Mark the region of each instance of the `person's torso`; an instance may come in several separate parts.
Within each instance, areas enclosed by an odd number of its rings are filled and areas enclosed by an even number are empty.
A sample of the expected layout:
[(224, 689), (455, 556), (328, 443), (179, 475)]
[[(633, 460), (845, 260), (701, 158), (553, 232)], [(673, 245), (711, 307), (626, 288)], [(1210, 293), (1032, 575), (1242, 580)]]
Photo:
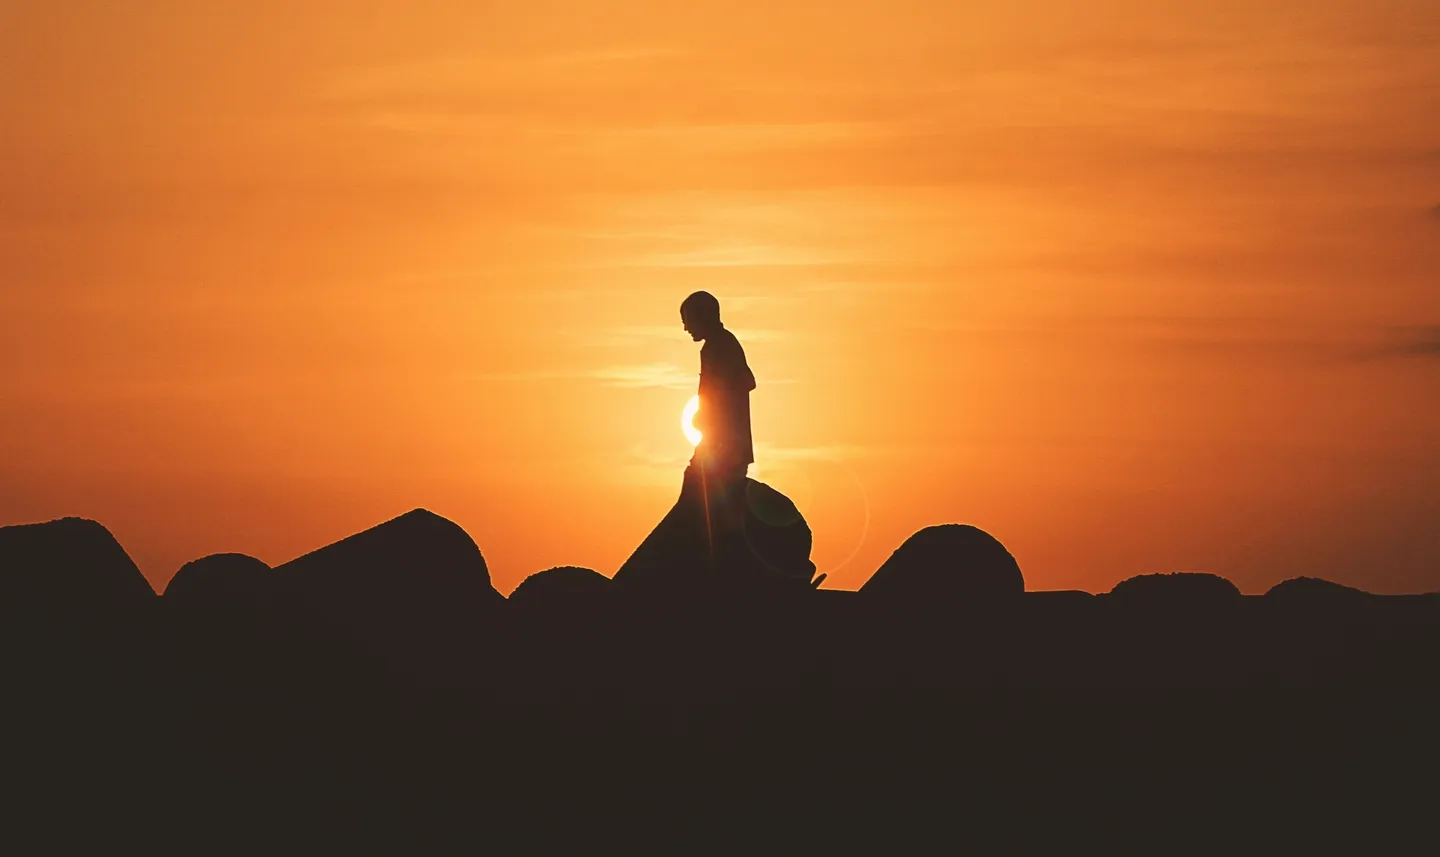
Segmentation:
[(723, 329), (707, 340), (701, 351), (700, 408), (696, 421), (703, 436), (702, 445), (712, 455), (748, 463), (754, 460), (751, 430), (749, 394), (756, 384), (746, 361), (743, 349), (732, 333)]

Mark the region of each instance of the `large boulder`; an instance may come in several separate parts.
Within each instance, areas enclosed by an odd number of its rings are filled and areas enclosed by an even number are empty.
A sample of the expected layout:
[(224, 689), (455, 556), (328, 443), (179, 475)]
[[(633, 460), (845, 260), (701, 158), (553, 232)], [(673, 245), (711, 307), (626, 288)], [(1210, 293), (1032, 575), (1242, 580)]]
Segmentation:
[(611, 587), (610, 579), (591, 569), (571, 566), (563, 566), (541, 571), (526, 578), (511, 594), (508, 600), (511, 605), (523, 608), (544, 608), (551, 605), (589, 602), (608, 594)]
[(418, 509), (278, 566), (274, 571), (290, 590), (319, 595), (333, 605), (352, 605), (360, 609), (372, 609), (379, 602), (395, 602), (431, 606), (432, 599), (456, 603), (467, 609), (482, 609), (504, 601), (490, 582), (488, 567), (477, 545), (461, 527), (427, 510)]
[(413, 677), (449, 682), (468, 674), (482, 633), (505, 600), (492, 586), (486, 563), (476, 543), (457, 525), (426, 510), (416, 510), (279, 566), (274, 571), (276, 593), (295, 622), (312, 635), (336, 635), (325, 643), (342, 655), (352, 648)]
[(807, 583), (814, 577), (816, 568), (810, 558), (813, 542), (812, 532), (797, 506), (781, 492), (766, 484), (752, 479), (746, 479), (746, 520), (745, 533), (750, 551), (756, 562), (768, 570), (782, 577)]
[(106, 528), (95, 521), (76, 518), (66, 518), (44, 523), (0, 528), (0, 612), (7, 618), (83, 623), (102, 615), (119, 618), (136, 615), (154, 605), (156, 594), (126, 552)]
[(168, 583), (163, 596), (167, 604), (202, 610), (248, 610), (269, 602), (273, 588), (272, 569), (261, 560), (243, 554), (225, 553), (208, 556), (185, 564)]
[(595, 571), (578, 567), (555, 567), (529, 576), (509, 595), (510, 615), (507, 655), (502, 665), (504, 684), (510, 688), (545, 693), (558, 688), (593, 687), (607, 685), (632, 662), (615, 652), (621, 629), (633, 627), (614, 615), (613, 581)]
[(1016, 560), (1000, 542), (984, 531), (969, 525), (948, 524), (921, 529), (901, 545), (861, 588), (860, 593), (870, 601), (911, 606), (936, 606), (962, 604), (990, 604), (1017, 601), (1025, 592), (1024, 578)]
[(45, 695), (59, 688), (78, 691), (103, 687), (123, 688), (142, 680), (154, 661), (155, 610), (159, 600), (132, 560), (105, 527), (91, 520), (67, 518), (46, 523), (0, 528), (0, 668), (12, 688), (33, 682), (46, 688)]
[(725, 499), (743, 512), (744, 526), (732, 537), (716, 536), (706, 515), (706, 495), (694, 466), (686, 472), (680, 497), (673, 507), (612, 578), (618, 590), (630, 593), (658, 594), (685, 591), (713, 592), (716, 587), (735, 590), (748, 598), (762, 592), (792, 592), (808, 589), (816, 568), (809, 557), (812, 540), (811, 531), (797, 507), (778, 490), (748, 477), (743, 484), (743, 496)]
[(1183, 609), (1190, 610), (1238, 606), (1243, 600), (1243, 596), (1236, 586), (1227, 579), (1210, 573), (1178, 572), (1139, 575), (1120, 582), (1111, 590), (1110, 597), (1123, 605), (1149, 609)]
[(289, 669), (294, 654), (277, 624), (273, 569), (260, 560), (244, 554), (215, 554), (185, 564), (168, 583), (162, 598), (173, 648), (172, 673), (188, 683), (226, 688), (226, 693), (243, 694), (255, 692), (253, 688), (269, 686)]
[(1365, 603), (1373, 597), (1367, 592), (1322, 579), (1301, 576), (1278, 583), (1264, 594), (1264, 601), (1268, 604), (1275, 604), (1287, 606), (1348, 606)]

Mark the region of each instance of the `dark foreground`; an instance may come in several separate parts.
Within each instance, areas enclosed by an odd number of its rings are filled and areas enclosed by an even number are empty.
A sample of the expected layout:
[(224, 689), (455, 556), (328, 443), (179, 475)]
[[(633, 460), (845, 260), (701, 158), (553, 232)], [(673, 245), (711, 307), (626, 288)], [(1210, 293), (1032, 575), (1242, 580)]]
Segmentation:
[(503, 599), (477, 584), (468, 548), (437, 519), (412, 520), (385, 538), (362, 535), (274, 570), (233, 558), (177, 579), (162, 599), (132, 586), (112, 540), (93, 524), (0, 529), (0, 580), (5, 585), (6, 851), (69, 850), (78, 845), (190, 851), (487, 850), (494, 853), (922, 851), (1039, 851), (1117, 841), (1155, 853), (1201, 850), (1288, 853), (1313, 843), (1371, 853), (1433, 849), (1440, 607), (1432, 596), (1378, 597), (1313, 583), (1249, 598), (1175, 579), (1101, 596), (1072, 592), (902, 600), (802, 589), (756, 591), (717, 584), (653, 592), (614, 591), (577, 572)]

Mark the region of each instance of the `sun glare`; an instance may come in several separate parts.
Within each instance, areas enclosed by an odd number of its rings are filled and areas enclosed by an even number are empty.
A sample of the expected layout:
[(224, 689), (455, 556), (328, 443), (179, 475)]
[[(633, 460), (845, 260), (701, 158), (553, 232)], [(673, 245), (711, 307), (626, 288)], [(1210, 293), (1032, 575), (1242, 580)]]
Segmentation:
[(700, 402), (697, 394), (690, 399), (685, 406), (682, 413), (681, 426), (686, 437), (692, 446), (698, 446), (702, 438), (702, 433), (694, 426), (694, 419), (699, 410)]

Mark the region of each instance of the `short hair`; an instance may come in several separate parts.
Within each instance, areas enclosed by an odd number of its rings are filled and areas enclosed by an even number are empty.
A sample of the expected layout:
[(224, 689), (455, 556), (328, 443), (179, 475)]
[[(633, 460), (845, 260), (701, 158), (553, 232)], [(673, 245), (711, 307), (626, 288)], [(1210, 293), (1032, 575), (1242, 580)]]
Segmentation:
[(682, 317), (705, 321), (720, 321), (720, 306), (717, 298), (706, 291), (697, 291), (686, 298), (680, 306)]

